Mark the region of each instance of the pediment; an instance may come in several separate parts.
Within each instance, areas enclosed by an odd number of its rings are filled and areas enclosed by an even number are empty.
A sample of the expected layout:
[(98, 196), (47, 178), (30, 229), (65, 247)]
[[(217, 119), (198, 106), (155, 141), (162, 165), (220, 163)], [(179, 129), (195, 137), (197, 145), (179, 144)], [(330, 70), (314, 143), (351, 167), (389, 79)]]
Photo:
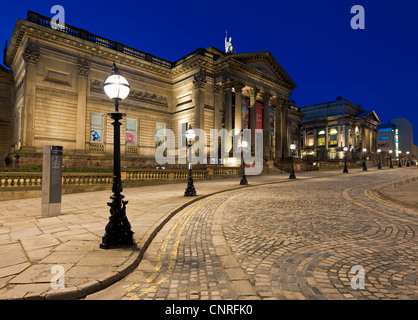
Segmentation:
[(296, 88), (296, 84), (277, 61), (271, 54), (270, 52), (260, 52), (258, 53), (236, 54), (230, 56), (230, 58), (241, 62), (252, 69), (256, 70), (262, 73), (267, 76), (272, 78), (279, 82), (284, 82), (289, 85), (292, 89)]
[(381, 122), (376, 113), (374, 112), (376, 111), (370, 111), (372, 112), (368, 112), (367, 115), (364, 115), (363, 118), (365, 118), (369, 120), (374, 121), (380, 124)]

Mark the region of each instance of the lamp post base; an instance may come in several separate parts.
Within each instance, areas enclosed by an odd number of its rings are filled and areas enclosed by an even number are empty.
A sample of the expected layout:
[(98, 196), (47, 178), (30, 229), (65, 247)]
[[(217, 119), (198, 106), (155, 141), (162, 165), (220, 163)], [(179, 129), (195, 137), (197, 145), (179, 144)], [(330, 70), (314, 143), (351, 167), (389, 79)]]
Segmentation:
[(240, 182), (240, 185), (248, 185), (248, 182), (246, 176), (243, 176)]
[(188, 178), (187, 186), (185, 191), (184, 196), (195, 196), (197, 195), (196, 192), (193, 182), (192, 174), (192, 170), (190, 169), (189, 169)]
[(122, 201), (122, 197), (117, 197), (112, 196), (113, 200), (112, 202), (108, 202), (107, 205), (111, 207), (110, 210), (111, 216), (109, 217), (109, 221), (105, 229), (105, 234), (102, 238), (102, 242), (100, 245), (100, 249), (108, 249), (112, 247), (119, 246), (130, 246), (134, 245), (133, 234), (135, 233), (131, 231), (131, 226), (127, 218), (126, 213), (126, 206), (129, 201)]
[(292, 171), (289, 177), (289, 179), (296, 179), (295, 173), (293, 172)]
[(348, 169), (346, 166), (343, 171), (343, 173), (349, 173)]

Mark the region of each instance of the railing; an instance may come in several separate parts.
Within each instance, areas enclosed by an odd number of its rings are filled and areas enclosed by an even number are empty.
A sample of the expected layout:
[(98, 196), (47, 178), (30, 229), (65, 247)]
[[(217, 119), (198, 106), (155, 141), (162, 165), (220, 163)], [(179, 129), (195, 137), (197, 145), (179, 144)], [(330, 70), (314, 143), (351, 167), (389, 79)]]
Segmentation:
[(35, 23), (48, 28), (54, 29), (75, 37), (80, 38), (99, 45), (108, 48), (121, 52), (125, 53), (134, 57), (145, 60), (152, 63), (157, 64), (163, 67), (171, 69), (173, 67), (173, 63), (169, 61), (159, 58), (147, 53), (125, 46), (123, 44), (98, 36), (87, 31), (67, 24), (64, 26), (51, 22), (52, 19), (28, 10), (27, 21)]

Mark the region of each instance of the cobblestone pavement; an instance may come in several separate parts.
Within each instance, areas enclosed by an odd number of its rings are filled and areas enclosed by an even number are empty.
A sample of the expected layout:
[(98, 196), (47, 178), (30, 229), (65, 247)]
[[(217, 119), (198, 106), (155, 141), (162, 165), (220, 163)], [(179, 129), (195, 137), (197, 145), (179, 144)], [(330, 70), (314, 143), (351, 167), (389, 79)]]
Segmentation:
[(118, 283), (91, 296), (86, 299), (179, 299), (183, 300), (214, 299), (418, 299), (418, 210), (413, 207), (407, 208), (379, 197), (378, 190), (395, 181), (418, 175), (418, 170), (406, 169), (402, 170), (387, 170), (291, 181), (224, 192), (199, 201), (178, 214), (161, 230), (147, 251), (137, 270)]

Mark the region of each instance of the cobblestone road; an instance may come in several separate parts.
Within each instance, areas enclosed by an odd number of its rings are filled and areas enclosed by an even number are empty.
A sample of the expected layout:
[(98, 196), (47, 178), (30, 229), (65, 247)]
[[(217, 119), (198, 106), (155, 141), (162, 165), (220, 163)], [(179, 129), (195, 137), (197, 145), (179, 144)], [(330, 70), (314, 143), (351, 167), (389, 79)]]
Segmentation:
[[(202, 200), (182, 211), (163, 228), (149, 248), (137, 270), (123, 280), (103, 291), (92, 295), (86, 299), (256, 299), (418, 299), (418, 211), (388, 202), (377, 196), (378, 187), (407, 177), (418, 176), (418, 170), (388, 170), (292, 181), (225, 192)], [(364, 273), (364, 287), (361, 280), (361, 269)]]

